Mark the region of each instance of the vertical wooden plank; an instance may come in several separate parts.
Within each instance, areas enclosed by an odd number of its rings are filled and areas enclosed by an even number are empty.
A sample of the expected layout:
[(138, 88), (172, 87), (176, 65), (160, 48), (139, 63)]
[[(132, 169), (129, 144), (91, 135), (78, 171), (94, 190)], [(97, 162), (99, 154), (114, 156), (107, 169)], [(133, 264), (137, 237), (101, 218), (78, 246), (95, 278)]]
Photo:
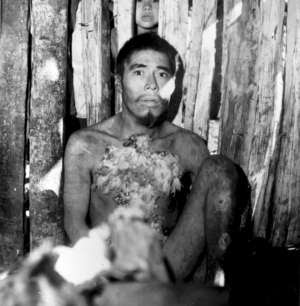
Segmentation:
[(272, 241), (274, 245), (300, 245), (300, 209), (299, 205), (300, 201), (300, 127), (300, 77), (299, 73), (300, 67), (300, 3), (296, 0), (289, 0), (288, 5), (287, 32), (286, 78), (285, 87), (283, 122), (281, 134), (280, 158), (278, 163), (274, 194), (273, 200), (275, 205), (273, 212), (273, 216)]
[[(68, 0), (32, 0), (31, 23), (32, 45), (32, 82), (30, 106), (30, 195), (30, 215), (31, 247), (37, 246), (46, 238), (51, 238), (54, 243), (62, 243), (64, 238), (63, 225), (63, 213), (62, 204), (59, 198), (59, 187), (61, 171), (61, 163), (63, 139), (63, 127), (64, 105), (66, 96), (67, 52), (67, 18)], [(53, 180), (57, 184), (53, 187)], [(50, 179), (53, 173), (54, 178)]]
[(110, 55), (110, 26), (109, 5), (109, 1), (99, 1), (95, 0), (91, 1), (86, 0), (82, 0), (79, 4), (77, 12), (77, 19), (73, 35), (72, 50), (74, 78), (74, 88), (75, 104), (77, 111), (78, 118), (83, 118), (87, 117), (87, 123), (90, 125), (108, 118), (111, 114), (111, 89), (110, 82), (111, 78)]
[(26, 93), (28, 78), (28, 44), (29, 38), (27, 26), (28, 16), (28, 0), (17, 1), (7, 0), (2, 0), (1, 3), (0, 62), (0, 171), (1, 175), (0, 190), (0, 266), (5, 267), (14, 262), (18, 256), (23, 255), (23, 208), (24, 194), (25, 134)]
[[(177, 49), (183, 60), (186, 66), (187, 52), (188, 44), (190, 41), (189, 32), (190, 34), (190, 21), (189, 4), (187, 0), (160, 0), (159, 7), (159, 19), (158, 34), (165, 39)], [(176, 125), (183, 126), (183, 122), (184, 118), (183, 113), (183, 103), (181, 103), (178, 111), (177, 115), (173, 121)]]
[(253, 192), (254, 230), (256, 235), (268, 238), (268, 226), (270, 221), (269, 216), (271, 206), (272, 192), (279, 150), (279, 137), (281, 122), (283, 99), (283, 82), (284, 68), (282, 55), (283, 49), (283, 27), (285, 4), (285, 0), (280, 1), (268, 1), (261, 3), (261, 32), (258, 49), (256, 73), (256, 82), (258, 85), (258, 102), (256, 106), (255, 117), (253, 117), (252, 126), (253, 131), (249, 159), (248, 173), (250, 182), (252, 184)]
[(160, 0), (159, 5), (159, 17), (158, 34), (165, 39), (177, 49), (183, 60), (185, 60), (185, 56), (187, 47), (189, 31), (189, 4), (187, 0)]
[(224, 17), (222, 79), (222, 94), (221, 111), (220, 134), (221, 153), (229, 157), (241, 165), (246, 173), (248, 173), (249, 146), (251, 145), (251, 137), (252, 131), (248, 127), (248, 117), (252, 117), (255, 112), (257, 96), (257, 86), (255, 78), (256, 74), (255, 68), (256, 64), (260, 21), (259, 9), (257, 1), (248, 2), (239, 0), (224, 1)]
[(90, 1), (82, 1), (83, 20), (86, 25), (85, 29), (86, 43), (84, 46), (84, 62), (83, 70), (85, 86), (85, 91), (87, 95), (87, 100), (88, 124), (91, 125), (110, 117), (111, 113), (111, 100), (110, 81), (111, 77), (110, 56), (110, 30), (109, 7), (108, 1), (103, 1), (94, 0)]
[(210, 102), (212, 87), (212, 83), (215, 64), (215, 52), (217, 5), (217, 0), (213, 1), (194, 1), (193, 8), (191, 36), (191, 47), (189, 51), (189, 58), (187, 62), (186, 87), (187, 93), (185, 103), (185, 117), (184, 119), (185, 127), (193, 131), (201, 136), (206, 140), (208, 139), (209, 118), (210, 108)]
[[(134, 34), (135, 12), (135, 0), (125, 0), (127, 1), (119, 0), (113, 0), (114, 28), (112, 32), (112, 39), (116, 45), (117, 52), (119, 51), (126, 41), (131, 38)], [(119, 91), (115, 90), (115, 113), (121, 112), (122, 108), (122, 97)], [(117, 54), (114, 55), (117, 56)]]
[(127, 1), (119, 0), (113, 0), (114, 10), (113, 8), (114, 16), (114, 24), (116, 32), (117, 48), (119, 50), (120, 50), (124, 43), (134, 35), (135, 8), (135, 0), (125, 0)]
[(225, 23), (224, 27), (226, 44), (225, 51), (226, 56), (223, 73), (224, 80), (222, 102), (221, 152), (229, 156), (241, 165), (247, 173), (252, 186), (255, 231), (256, 235), (265, 237), (268, 223), (271, 195), (278, 155), (278, 141), (282, 109), (283, 81), (283, 73), (282, 48), (283, 34), (284, 0), (280, 1), (235, 1), (225, 3)]

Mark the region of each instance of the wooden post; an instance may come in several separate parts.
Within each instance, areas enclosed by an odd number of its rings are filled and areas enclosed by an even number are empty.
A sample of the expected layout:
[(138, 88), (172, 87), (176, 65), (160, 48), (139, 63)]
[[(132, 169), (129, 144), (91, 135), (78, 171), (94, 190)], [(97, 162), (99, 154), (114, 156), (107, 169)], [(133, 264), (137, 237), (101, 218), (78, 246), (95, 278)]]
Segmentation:
[(213, 76), (215, 64), (215, 47), (217, 18), (217, 1), (202, 1), (198, 1), (193, 4), (192, 22), (190, 48), (188, 53), (185, 84), (187, 93), (185, 99), (185, 113), (184, 124), (185, 128), (192, 130), (201, 136), (206, 140), (208, 139), (210, 104)]
[(276, 162), (278, 158), (278, 140), (280, 128), (280, 120), (282, 111), (283, 81), (283, 73), (284, 69), (282, 57), (283, 45), (283, 25), (285, 0), (278, 1), (231, 1), (225, 2), (225, 22), (224, 26), (225, 36), (225, 55), (223, 75), (222, 119), (221, 132), (222, 138), (220, 151), (230, 157), (241, 165), (248, 175), (252, 186), (254, 217), (254, 230), (256, 235), (266, 237), (267, 231), (272, 188), (274, 179)]
[(1, 23), (0, 28), (0, 83), (0, 171), (1, 175), (0, 190), (0, 266), (5, 267), (14, 262), (18, 257), (23, 255), (23, 247), (24, 243), (23, 230), (24, 174), (25, 158), (26, 102), (27, 94), (26, 94), (28, 79), (28, 44), (29, 38), (27, 26), (29, 4), (27, 0), (16, 1), (8, 0), (2, 0), (0, 10), (0, 19)]
[(111, 89), (110, 82), (111, 78), (110, 55), (110, 26), (109, 5), (109, 1), (101, 1), (93, 0), (91, 1), (83, 0), (79, 3), (77, 16), (81, 20), (77, 20), (73, 36), (73, 43), (72, 48), (74, 76), (74, 89), (75, 103), (78, 112), (80, 108), (86, 108), (83, 115), (86, 116), (88, 125), (99, 122), (111, 116)]
[[(113, 0), (113, 4), (114, 8), (113, 7), (114, 19), (114, 28), (112, 32), (112, 43), (115, 43), (116, 50), (114, 51), (117, 53), (128, 39), (130, 39), (134, 34), (135, 10), (135, 4), (136, 0), (125, 0), (127, 1), (119, 0)], [(115, 90), (115, 113), (121, 112), (122, 108), (122, 97), (119, 91)], [(113, 55), (117, 57), (117, 54)], [(115, 84), (116, 86), (116, 79)], [(114, 87), (117, 88), (117, 86)]]
[[(186, 64), (186, 56), (187, 48), (189, 40), (189, 24), (190, 20), (189, 11), (189, 6), (188, 1), (176, 0), (160, 0), (159, 7), (159, 23), (158, 32), (160, 36), (164, 38), (177, 49), (183, 60)], [(173, 122), (179, 126), (183, 126), (183, 103), (181, 103), (177, 114)]]
[(281, 142), (280, 149), (280, 156), (277, 168), (273, 199), (274, 205), (273, 214), (272, 241), (274, 245), (279, 246), (300, 245), (300, 210), (299, 206), (300, 200), (300, 121), (300, 77), (299, 73), (300, 67), (300, 3), (296, 0), (289, 0), (288, 5), (287, 32), (286, 76), (282, 126), (280, 138)]
[(32, 45), (32, 82), (30, 106), (30, 132), (29, 136), (30, 144), (30, 215), (31, 247), (37, 246), (46, 238), (51, 238), (55, 244), (62, 243), (64, 239), (62, 202), (59, 200), (61, 172), (61, 160), (63, 153), (63, 125), (64, 107), (66, 95), (67, 53), (67, 18), (68, 0), (32, 0), (31, 23)]
[(224, 21), (222, 77), (222, 93), (220, 134), (221, 152), (229, 157), (241, 165), (246, 173), (248, 173), (248, 154), (249, 149), (247, 146), (251, 139), (251, 130), (247, 129), (248, 116), (253, 115), (255, 111), (256, 103), (257, 85), (255, 82), (255, 71), (259, 30), (259, 10), (257, 0), (248, 5), (245, 1), (235, 0), (224, 1)]
[(135, 9), (135, 0), (113, 0), (114, 10), (113, 8), (114, 16), (114, 24), (116, 32), (117, 48), (119, 50), (120, 50), (124, 43), (134, 35), (134, 31)]

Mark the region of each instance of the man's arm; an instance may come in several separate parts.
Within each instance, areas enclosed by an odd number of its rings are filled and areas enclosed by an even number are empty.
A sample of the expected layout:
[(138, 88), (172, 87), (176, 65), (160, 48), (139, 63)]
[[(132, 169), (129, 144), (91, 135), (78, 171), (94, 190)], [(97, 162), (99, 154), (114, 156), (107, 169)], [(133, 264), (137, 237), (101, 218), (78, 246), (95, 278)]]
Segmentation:
[(164, 247), (164, 252), (170, 263), (173, 269), (175, 274), (178, 279), (183, 279), (189, 275), (195, 267), (200, 256), (204, 250), (205, 242), (205, 207), (207, 188), (206, 178), (201, 169), (203, 162), (209, 155), (209, 153), (203, 140), (197, 137), (189, 138), (189, 144), (183, 144), (181, 148), (189, 148), (183, 152), (186, 163), (186, 168), (190, 171), (192, 179), (192, 187), (177, 224), (168, 239)]
[(70, 137), (66, 149), (64, 163), (64, 222), (65, 230), (72, 244), (76, 242), (80, 237), (87, 235), (88, 229), (86, 222), (86, 218), (88, 211), (90, 196), (90, 183), (91, 185), (90, 168), (89, 166), (91, 157), (87, 146), (84, 140), (80, 134), (76, 133)]

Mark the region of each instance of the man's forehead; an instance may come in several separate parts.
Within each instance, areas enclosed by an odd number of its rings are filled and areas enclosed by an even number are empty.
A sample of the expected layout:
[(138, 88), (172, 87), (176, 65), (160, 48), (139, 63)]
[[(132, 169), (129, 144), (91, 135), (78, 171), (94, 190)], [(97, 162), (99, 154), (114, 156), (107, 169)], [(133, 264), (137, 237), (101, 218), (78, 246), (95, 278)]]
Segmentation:
[(144, 50), (134, 51), (130, 56), (125, 62), (125, 66), (129, 67), (137, 65), (154, 66), (159, 67), (163, 67), (168, 70), (171, 70), (170, 62), (168, 57), (165, 53), (157, 51), (150, 49), (146, 49)]

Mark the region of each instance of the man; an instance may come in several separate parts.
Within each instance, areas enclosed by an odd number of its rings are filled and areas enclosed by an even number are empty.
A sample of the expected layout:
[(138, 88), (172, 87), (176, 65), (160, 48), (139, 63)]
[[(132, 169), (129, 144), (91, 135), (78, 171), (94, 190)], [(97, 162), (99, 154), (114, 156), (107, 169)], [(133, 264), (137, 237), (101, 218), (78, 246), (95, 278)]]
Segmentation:
[(123, 110), (108, 120), (73, 134), (69, 140), (65, 155), (65, 183), (64, 187), (65, 229), (72, 243), (86, 235), (90, 227), (94, 227), (105, 221), (117, 205), (112, 195), (91, 187), (96, 181), (97, 167), (110, 146), (121, 148), (131, 136), (140, 134), (150, 136), (150, 150), (154, 152), (166, 151), (178, 158), (182, 184), (181, 192), (174, 197), (168, 196), (160, 198), (157, 204), (162, 220), (162, 228), (167, 233), (168, 237), (164, 245), (164, 253), (171, 265), (177, 278), (186, 279), (192, 276), (203, 258), (208, 262), (214, 262), (222, 256), (231, 240), (233, 234), (239, 227), (244, 204), (238, 196), (248, 189), (247, 181), (238, 167), (224, 157), (211, 157), (202, 138), (195, 134), (166, 121), (170, 104), (170, 89), (178, 70), (178, 56), (176, 50), (167, 42), (155, 34), (147, 33), (135, 37), (128, 41), (120, 51), (117, 58), (117, 70), (119, 82), (119, 89), (122, 93), (123, 103)]

